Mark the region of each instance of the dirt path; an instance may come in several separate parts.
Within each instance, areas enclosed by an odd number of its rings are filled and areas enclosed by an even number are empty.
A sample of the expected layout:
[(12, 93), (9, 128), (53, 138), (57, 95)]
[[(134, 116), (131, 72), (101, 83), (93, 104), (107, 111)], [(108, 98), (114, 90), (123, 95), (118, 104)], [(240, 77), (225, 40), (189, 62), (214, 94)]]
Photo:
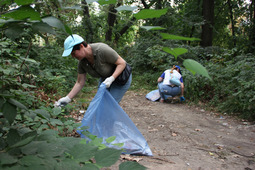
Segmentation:
[(145, 166), (149, 169), (158, 170), (214, 170), (218, 169), (243, 170), (255, 170), (255, 125), (247, 122), (243, 122), (235, 120), (226, 116), (221, 117), (217, 114), (213, 113), (209, 113), (204, 110), (190, 107), (184, 104), (174, 103), (162, 103), (149, 101), (145, 98), (145, 94), (139, 94), (129, 90), (125, 95), (120, 104), (121, 106), (130, 117), (147, 141), (154, 155), (153, 157), (132, 157), (135, 158), (143, 158), (139, 163)]

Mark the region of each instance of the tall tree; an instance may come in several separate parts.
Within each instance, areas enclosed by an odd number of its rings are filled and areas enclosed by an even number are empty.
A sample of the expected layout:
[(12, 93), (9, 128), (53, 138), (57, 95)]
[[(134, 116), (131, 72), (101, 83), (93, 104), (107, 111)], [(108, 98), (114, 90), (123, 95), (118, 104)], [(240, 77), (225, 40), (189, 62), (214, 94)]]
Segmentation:
[(251, 43), (251, 45), (254, 49), (255, 43), (255, 0), (251, 0), (250, 9), (250, 19), (251, 25), (249, 33), (249, 39)]
[(114, 25), (114, 24), (116, 21), (116, 16), (117, 10), (115, 9), (115, 5), (111, 4), (109, 6), (108, 18), (107, 22), (108, 20), (108, 28), (106, 32), (105, 39), (107, 41), (111, 41), (112, 39), (112, 33)]
[(89, 43), (93, 42), (94, 33), (93, 31), (92, 24), (90, 18), (89, 8), (87, 3), (86, 0), (83, 0), (82, 3), (84, 5), (83, 10), (83, 25), (84, 29), (87, 29), (87, 34), (85, 34), (86, 41)]
[(202, 10), (202, 14), (204, 18), (205, 23), (202, 27), (201, 42), (201, 46), (204, 47), (212, 46), (213, 36), (214, 17), (214, 0), (203, 0)]
[(233, 9), (233, 5), (231, 1), (232, 0), (228, 0), (227, 3), (229, 8), (229, 12), (231, 25), (231, 30), (233, 39), (233, 43), (234, 47), (236, 44), (236, 40), (235, 35), (236, 37), (235, 32), (235, 22), (236, 22), (234, 18)]

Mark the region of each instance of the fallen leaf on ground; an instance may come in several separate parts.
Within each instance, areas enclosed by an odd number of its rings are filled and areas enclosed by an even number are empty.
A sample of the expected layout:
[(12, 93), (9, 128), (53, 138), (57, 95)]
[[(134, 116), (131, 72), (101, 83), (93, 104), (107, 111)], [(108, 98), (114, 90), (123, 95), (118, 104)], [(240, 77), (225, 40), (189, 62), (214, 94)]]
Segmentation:
[(138, 162), (144, 158), (139, 158), (133, 157), (129, 155), (121, 155), (121, 158), (129, 161), (133, 161)]
[(210, 156), (211, 156), (215, 155), (211, 152), (209, 152)]
[(172, 133), (172, 137), (173, 135), (174, 137), (178, 135), (176, 133)]
[(157, 132), (159, 130), (157, 129), (152, 129), (147, 131), (151, 132)]

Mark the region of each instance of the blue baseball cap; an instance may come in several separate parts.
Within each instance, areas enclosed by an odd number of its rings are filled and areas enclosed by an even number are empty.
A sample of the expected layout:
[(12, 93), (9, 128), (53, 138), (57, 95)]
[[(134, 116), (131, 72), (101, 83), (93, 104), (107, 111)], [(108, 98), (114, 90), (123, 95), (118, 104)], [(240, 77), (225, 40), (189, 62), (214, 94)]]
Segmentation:
[(84, 40), (82, 37), (76, 34), (74, 34), (69, 36), (68, 36), (65, 41), (64, 44), (64, 51), (62, 55), (63, 56), (68, 56), (70, 55), (72, 51), (74, 46), (83, 42)]
[(174, 66), (179, 69), (180, 74), (181, 74), (181, 70), (180, 66), (176, 65)]

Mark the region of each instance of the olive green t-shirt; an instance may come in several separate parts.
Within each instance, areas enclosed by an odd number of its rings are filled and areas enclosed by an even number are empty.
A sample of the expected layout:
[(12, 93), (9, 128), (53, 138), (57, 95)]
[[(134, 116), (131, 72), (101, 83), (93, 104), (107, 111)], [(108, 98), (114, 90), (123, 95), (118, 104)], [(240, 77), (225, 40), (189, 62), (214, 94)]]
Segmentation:
[(91, 46), (93, 55), (94, 55), (94, 65), (91, 65), (86, 58), (85, 58), (80, 61), (79, 60), (78, 69), (78, 73), (81, 74), (87, 73), (89, 74), (93, 77), (100, 77), (104, 78), (108, 77), (112, 75), (116, 67), (116, 64), (115, 64), (118, 58), (118, 53), (106, 44), (102, 43), (91, 43), (93, 44), (88, 44)]

